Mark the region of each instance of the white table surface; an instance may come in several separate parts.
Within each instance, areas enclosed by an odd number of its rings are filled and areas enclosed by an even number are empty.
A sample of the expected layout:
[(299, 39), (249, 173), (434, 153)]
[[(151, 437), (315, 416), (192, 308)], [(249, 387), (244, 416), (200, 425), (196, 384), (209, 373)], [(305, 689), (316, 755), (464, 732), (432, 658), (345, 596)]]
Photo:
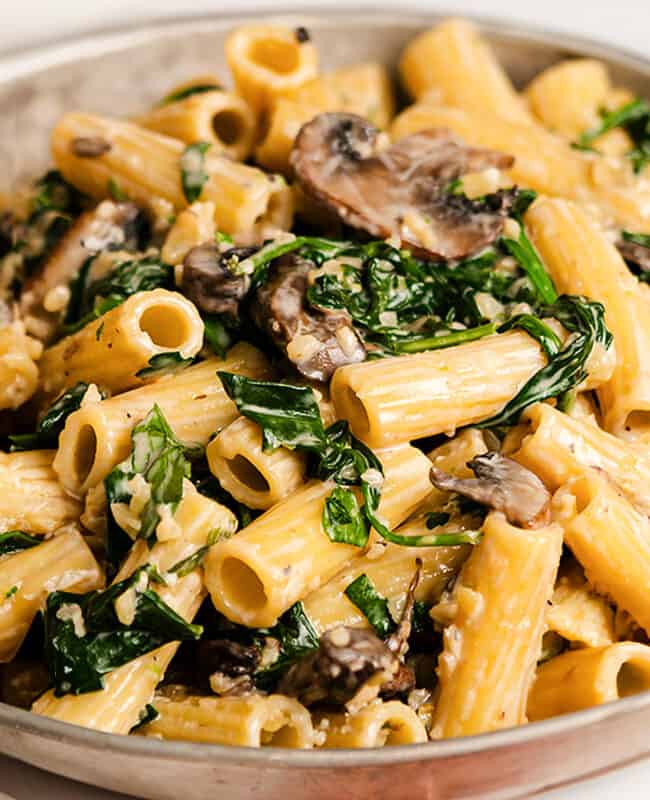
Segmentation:
[[(209, 0), (122, 0), (0, 0), (0, 54), (83, 32), (164, 18), (168, 19), (226, 8), (231, 12), (250, 9), (269, 10), (328, 5), (328, 0), (239, 0), (226, 6)], [(540, 24), (558, 30), (590, 36), (646, 54), (650, 53), (650, 0), (545, 0), (535, 3), (527, 0), (400, 0), (399, 8), (452, 10), (456, 14), (468, 12)], [(120, 796), (57, 778), (0, 756), (0, 800), (4, 792), (17, 800), (126, 800)], [(618, 771), (608, 776), (586, 781), (579, 786), (538, 795), (541, 800), (643, 800), (650, 797), (650, 762), (643, 762)], [(398, 4), (380, 0), (356, 0), (345, 8), (394, 8)]]

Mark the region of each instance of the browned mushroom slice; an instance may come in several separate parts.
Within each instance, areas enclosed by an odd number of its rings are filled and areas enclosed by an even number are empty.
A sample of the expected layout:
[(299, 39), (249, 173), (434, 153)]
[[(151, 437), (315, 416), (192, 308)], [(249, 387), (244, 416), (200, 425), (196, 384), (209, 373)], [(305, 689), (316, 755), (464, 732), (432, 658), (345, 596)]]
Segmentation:
[(494, 450), (476, 457), (467, 464), (477, 477), (473, 479), (462, 479), (456, 478), (434, 467), (431, 468), (430, 477), (435, 487), (441, 490), (455, 492), (498, 511), (502, 511), (511, 523), (531, 528), (548, 520), (550, 495), (543, 483), (535, 474), (517, 462), (501, 455)]
[(418, 255), (436, 259), (458, 259), (483, 249), (499, 236), (503, 228), (504, 212), (447, 192), (449, 184), (463, 175), (492, 167), (509, 168), (514, 161), (511, 156), (493, 151), (467, 147), (451, 132), (441, 129), (421, 131), (382, 149), (379, 131), (365, 119), (352, 114), (329, 113), (319, 115), (301, 129), (294, 143), (291, 160), (297, 178), (305, 192), (336, 212), (346, 224), (366, 231), (373, 236), (387, 238), (394, 235)]
[(349, 710), (356, 710), (376, 698), (382, 687), (397, 675), (400, 665), (399, 659), (373, 632), (359, 629), (340, 627), (323, 634), (318, 649), (303, 658), (291, 667), (279, 683), (277, 692), (298, 698), (306, 707), (318, 703), (345, 707)]
[(293, 254), (287, 254), (274, 263), (267, 282), (257, 290), (255, 301), (252, 307), (252, 315), (257, 325), (263, 330), (267, 331), (275, 343), (287, 356), (301, 374), (318, 381), (328, 381), (339, 366), (365, 361), (366, 353), (365, 348), (354, 328), (350, 317), (346, 311), (313, 308), (306, 302), (306, 295), (309, 284), (308, 276), (314, 265)]
[(89, 256), (106, 249), (135, 250), (139, 245), (143, 220), (142, 212), (132, 203), (115, 203), (106, 200), (93, 210), (82, 213), (66, 233), (39, 270), (25, 282), (20, 300), (20, 310), (23, 317), (35, 317), (42, 321), (43, 339), (47, 340), (53, 335), (60, 321), (64, 308), (48, 310), (46, 299), (49, 292), (58, 287), (67, 287)]
[(229, 267), (229, 263), (247, 258), (255, 252), (257, 248), (232, 248), (222, 253), (215, 244), (208, 242), (191, 249), (185, 257), (183, 264), (183, 274), (181, 290), (202, 312), (227, 314), (235, 319), (239, 318), (239, 303), (249, 289), (250, 279), (246, 276), (235, 276)]
[(633, 264), (642, 272), (650, 272), (650, 248), (640, 244), (633, 242), (623, 240), (618, 242), (616, 246), (626, 262)]

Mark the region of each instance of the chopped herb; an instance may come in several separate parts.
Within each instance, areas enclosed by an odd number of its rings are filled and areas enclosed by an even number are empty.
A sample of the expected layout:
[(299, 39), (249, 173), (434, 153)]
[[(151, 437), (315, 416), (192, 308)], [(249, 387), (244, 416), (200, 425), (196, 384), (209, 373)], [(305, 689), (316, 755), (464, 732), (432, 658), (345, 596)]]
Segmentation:
[(217, 542), (223, 539), (228, 538), (229, 532), (219, 529), (215, 529), (208, 535), (207, 544), (198, 548), (196, 552), (171, 567), (168, 571), (175, 574), (180, 578), (184, 577), (189, 574), (201, 565), (210, 548)]
[(163, 106), (186, 99), (191, 96), (220, 90), (222, 86), (214, 82), (208, 83), (201, 83), (174, 91), (165, 96), (159, 105)]
[(323, 528), (332, 542), (351, 544), (363, 548), (367, 543), (369, 535), (369, 529), (356, 497), (352, 489), (336, 486), (326, 499), (322, 519)]
[(140, 526), (137, 537), (145, 540), (150, 547), (156, 542), (156, 527), (160, 521), (160, 508), (165, 505), (173, 515), (183, 495), (183, 479), (191, 476), (191, 464), (187, 457), (188, 447), (176, 438), (159, 407), (155, 404), (148, 416), (132, 430), (132, 451), (130, 456), (114, 468), (105, 479), (108, 510), (108, 518), (106, 548), (108, 562), (115, 567), (131, 546), (132, 540), (117, 524), (111, 511), (112, 503), (130, 503), (132, 492), (127, 485), (136, 475), (141, 475), (149, 486), (150, 496), (140, 514)]
[[(18, 451), (36, 449), (55, 449), (58, 445), (58, 439), (70, 414), (78, 410), (89, 386), (86, 382), (80, 382), (64, 392), (49, 408), (38, 424), (34, 433), (9, 436), (12, 451)], [(102, 398), (106, 396), (100, 392)]]
[[(169, 607), (151, 587), (151, 583), (160, 582), (162, 578), (150, 564), (135, 571), (130, 577), (103, 590), (82, 594), (55, 592), (48, 595), (45, 614), (45, 657), (56, 696), (83, 693), (103, 689), (103, 675), (132, 660), (172, 641), (199, 639), (203, 630), (201, 626), (191, 625)], [(127, 592), (132, 593), (133, 619), (130, 624), (121, 623), (115, 605)], [(69, 606), (77, 607), (78, 621), (65, 612)]]
[(206, 142), (199, 141), (186, 147), (180, 159), (180, 164), (183, 192), (188, 203), (191, 204), (198, 200), (205, 184), (209, 177), (205, 169), (205, 155), (211, 145)]
[(187, 367), (195, 362), (194, 357), (185, 358), (178, 352), (165, 352), (151, 357), (147, 367), (143, 368), (136, 373), (136, 377), (143, 378), (159, 377), (162, 375), (174, 373)]
[(426, 525), (427, 529), (431, 530), (435, 528), (446, 524), (450, 521), (451, 515), (446, 512), (429, 512), (426, 516)]
[(612, 129), (621, 128), (629, 135), (634, 146), (626, 155), (631, 161), (635, 173), (639, 174), (650, 161), (650, 104), (645, 100), (638, 98), (612, 111), (600, 110), (601, 120), (600, 124), (582, 134), (574, 145), (579, 149), (591, 149), (595, 140)]
[(271, 628), (257, 630), (257, 636), (262, 637), (270, 637), (278, 640), (280, 647), (280, 655), (277, 661), (267, 668), (258, 671), (255, 675), (255, 682), (260, 689), (272, 687), (282, 674), (295, 662), (319, 646), (319, 638), (301, 603), (297, 602), (283, 614), (275, 625)]
[(121, 188), (118, 182), (113, 176), (108, 179), (108, 191), (110, 196), (114, 201), (119, 202), (123, 202), (128, 200), (128, 196)]
[(18, 590), (18, 586), (14, 584), (5, 594), (5, 599), (10, 599), (14, 596), (15, 596)]
[(215, 232), (215, 240), (217, 244), (223, 244), (234, 245), (234, 240), (230, 235), (220, 231)]
[(12, 530), (0, 534), (0, 557), (22, 551), (36, 546), (42, 542), (44, 538), (35, 536), (16, 530)]
[(139, 722), (130, 729), (129, 733), (131, 734), (147, 724), (156, 720), (160, 715), (157, 709), (152, 704), (147, 704), (143, 710), (139, 714)]
[(103, 332), (105, 324), (103, 320), (98, 327), (97, 326), (95, 337), (97, 342), (98, 341), (99, 341)]
[(346, 587), (345, 594), (350, 600), (364, 615), (372, 626), (379, 637), (384, 639), (394, 631), (396, 626), (390, 614), (387, 600), (379, 594), (371, 581), (366, 574), (361, 574)]

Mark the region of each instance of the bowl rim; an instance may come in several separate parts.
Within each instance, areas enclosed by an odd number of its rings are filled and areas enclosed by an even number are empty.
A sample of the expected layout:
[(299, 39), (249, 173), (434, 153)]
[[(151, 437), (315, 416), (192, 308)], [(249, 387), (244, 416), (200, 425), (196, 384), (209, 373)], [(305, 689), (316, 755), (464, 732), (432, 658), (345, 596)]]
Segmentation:
[[(107, 733), (47, 717), (0, 702), (0, 728), (100, 750), (108, 748), (117, 754), (215, 763), (229, 761), (241, 764), (293, 769), (307, 768), (312, 770), (338, 768), (375, 767), (465, 756), (508, 748), (551, 736), (555, 737), (614, 718), (650, 709), (649, 690), (626, 698), (525, 725), (471, 736), (378, 748), (322, 750), (293, 750), (275, 747), (261, 748), (188, 742)], [(172, 34), (214, 31), (260, 18), (266, 22), (292, 25), (299, 24), (321, 29), (347, 23), (362, 23), (370, 28), (392, 25), (398, 27), (429, 26), (440, 20), (458, 15), (451, 10), (437, 9), (429, 12), (414, 8), (401, 8), (399, 14), (383, 9), (373, 11), (370, 18), (367, 9), (343, 9), (332, 3), (324, 2), (304, 13), (287, 7), (271, 12), (250, 10), (234, 13), (206, 13), (140, 23), (107, 27), (10, 52), (0, 58), (0, 90), (11, 89), (12, 84), (44, 71), (51, 65), (60, 65), (107, 53)], [(650, 60), (631, 49), (610, 45), (590, 37), (555, 31), (547, 26), (464, 12), (461, 17), (475, 22), (484, 33), (575, 52), (583, 57), (601, 58), (646, 75), (650, 83)]]

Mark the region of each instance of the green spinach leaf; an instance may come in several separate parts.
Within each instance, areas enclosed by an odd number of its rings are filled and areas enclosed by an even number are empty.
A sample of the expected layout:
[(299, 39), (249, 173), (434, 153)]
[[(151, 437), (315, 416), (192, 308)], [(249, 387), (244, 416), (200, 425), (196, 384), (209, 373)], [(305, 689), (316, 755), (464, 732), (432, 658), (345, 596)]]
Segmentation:
[(366, 574), (361, 574), (346, 587), (345, 594), (350, 600), (364, 615), (372, 626), (379, 637), (384, 639), (394, 631), (396, 626), (390, 614), (387, 600), (377, 592), (376, 588)]
[(16, 553), (36, 546), (40, 544), (44, 541), (43, 537), (38, 537), (16, 530), (12, 530), (0, 534), (0, 557)]
[[(171, 641), (194, 640), (201, 637), (202, 626), (191, 625), (170, 608), (149, 585), (162, 580), (155, 569), (148, 565), (137, 569), (131, 577), (104, 590), (81, 594), (65, 592), (53, 592), (48, 596), (45, 614), (45, 657), (56, 696), (84, 693), (103, 689), (103, 675)], [(127, 624), (121, 621), (116, 606), (127, 593), (131, 593), (124, 605), (132, 610), (132, 620)]]

